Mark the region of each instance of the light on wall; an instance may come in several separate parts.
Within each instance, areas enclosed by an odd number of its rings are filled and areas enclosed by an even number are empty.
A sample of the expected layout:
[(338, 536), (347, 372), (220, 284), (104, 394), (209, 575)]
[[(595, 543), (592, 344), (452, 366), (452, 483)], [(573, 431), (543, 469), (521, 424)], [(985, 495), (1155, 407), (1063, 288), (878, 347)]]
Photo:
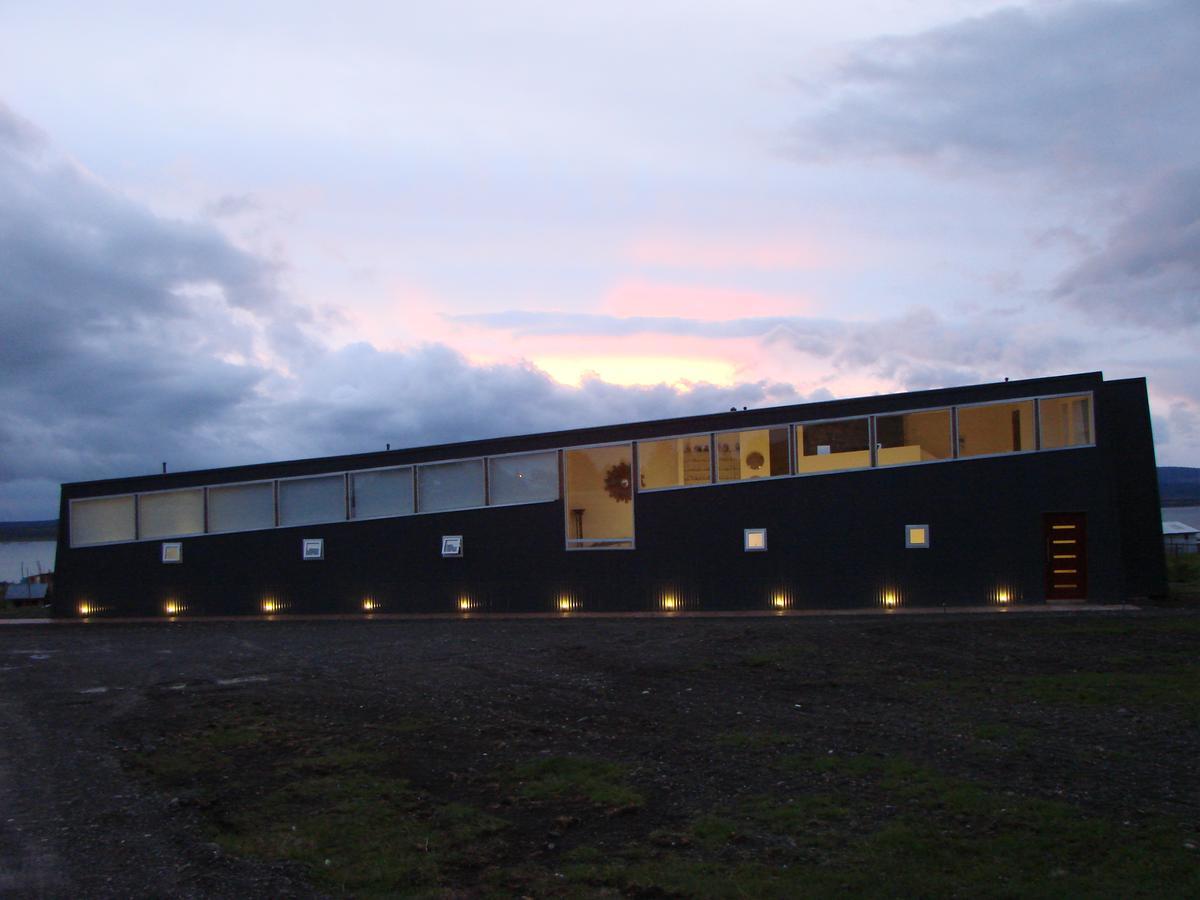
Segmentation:
[(260, 607), (262, 612), (268, 615), (272, 615), (276, 613), (281, 612), (284, 608), (284, 604), (272, 596), (267, 596), (261, 602)]
[(562, 594), (557, 598), (556, 607), (561, 612), (570, 612), (578, 610), (580, 605), (578, 600), (570, 595), (566, 594)]
[(364, 612), (372, 612), (379, 608), (379, 603), (372, 598), (368, 597), (363, 599), (361, 604)]
[(767, 528), (748, 528), (744, 530), (744, 550), (747, 552), (765, 552), (767, 549)]
[(660, 606), (663, 611), (672, 612), (676, 611), (681, 608), (682, 604), (678, 596), (672, 592), (667, 592), (662, 595), (660, 599)]
[(469, 612), (475, 609), (476, 605), (469, 596), (463, 595), (458, 598), (457, 603), (458, 609), (462, 612)]
[(171, 617), (176, 616), (182, 613), (186, 610), (185, 606), (177, 601), (173, 600), (166, 600), (163, 605), (163, 611), (166, 615)]
[(881, 605), (886, 609), (895, 609), (899, 607), (902, 599), (899, 591), (894, 589), (885, 589), (881, 594), (880, 599)]
[(778, 610), (783, 610), (790, 609), (792, 605), (790, 597), (786, 593), (778, 592), (771, 596), (771, 606)]
[(79, 615), (85, 618), (94, 615), (100, 611), (100, 608), (96, 605), (85, 601), (80, 603), (77, 608)]
[(182, 562), (182, 542), (164, 542), (161, 546), (161, 562), (165, 564), (178, 564)]
[(915, 549), (927, 549), (930, 545), (930, 529), (928, 524), (910, 524), (905, 526), (905, 544), (906, 548)]

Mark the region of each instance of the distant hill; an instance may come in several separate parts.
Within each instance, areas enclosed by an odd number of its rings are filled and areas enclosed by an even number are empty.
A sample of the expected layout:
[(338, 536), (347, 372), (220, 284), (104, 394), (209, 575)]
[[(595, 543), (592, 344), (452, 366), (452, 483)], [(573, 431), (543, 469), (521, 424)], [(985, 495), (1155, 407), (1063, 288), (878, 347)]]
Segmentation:
[(1161, 500), (1162, 506), (1200, 506), (1200, 468), (1190, 467), (1158, 467), (1158, 474)]
[(0, 542), (20, 542), (57, 540), (58, 520), (44, 520), (42, 521), (0, 522)]

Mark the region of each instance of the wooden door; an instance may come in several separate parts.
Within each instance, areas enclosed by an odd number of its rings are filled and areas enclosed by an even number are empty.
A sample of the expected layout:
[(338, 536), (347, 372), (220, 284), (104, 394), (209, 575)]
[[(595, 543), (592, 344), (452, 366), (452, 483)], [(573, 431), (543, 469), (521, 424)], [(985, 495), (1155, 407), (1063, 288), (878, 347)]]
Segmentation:
[(1045, 513), (1044, 518), (1044, 531), (1046, 551), (1046, 600), (1081, 600), (1087, 597), (1087, 568), (1086, 513)]

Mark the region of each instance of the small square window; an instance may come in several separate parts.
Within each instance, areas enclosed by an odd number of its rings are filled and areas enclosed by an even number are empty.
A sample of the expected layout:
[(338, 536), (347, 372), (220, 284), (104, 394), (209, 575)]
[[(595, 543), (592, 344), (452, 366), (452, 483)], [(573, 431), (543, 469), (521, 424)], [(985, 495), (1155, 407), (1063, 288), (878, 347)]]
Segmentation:
[(912, 524), (906, 525), (905, 532), (905, 544), (906, 548), (916, 548), (920, 549), (929, 548), (930, 544), (930, 530), (928, 524)]
[(178, 564), (182, 562), (182, 546), (181, 542), (164, 542), (161, 546), (161, 561), (165, 564)]
[(767, 530), (764, 528), (749, 528), (744, 530), (744, 549), (747, 552), (762, 551), (767, 551)]
[(324, 539), (302, 539), (302, 556), (303, 560), (323, 560), (324, 556)]
[(463, 536), (459, 535), (442, 536), (441, 549), (441, 555), (444, 557), (463, 557)]

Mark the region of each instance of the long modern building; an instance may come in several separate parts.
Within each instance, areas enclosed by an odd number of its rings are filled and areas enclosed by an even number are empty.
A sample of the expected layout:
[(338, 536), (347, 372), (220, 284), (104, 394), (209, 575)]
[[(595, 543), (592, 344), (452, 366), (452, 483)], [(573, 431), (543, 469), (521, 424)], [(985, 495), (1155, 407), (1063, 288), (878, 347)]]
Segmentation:
[(1145, 381), (1083, 374), (832, 401), (335, 457), (67, 484), (62, 489), (54, 613), (65, 617), (429, 613), (777, 610), (1135, 601), (1166, 593), (1158, 491)]

